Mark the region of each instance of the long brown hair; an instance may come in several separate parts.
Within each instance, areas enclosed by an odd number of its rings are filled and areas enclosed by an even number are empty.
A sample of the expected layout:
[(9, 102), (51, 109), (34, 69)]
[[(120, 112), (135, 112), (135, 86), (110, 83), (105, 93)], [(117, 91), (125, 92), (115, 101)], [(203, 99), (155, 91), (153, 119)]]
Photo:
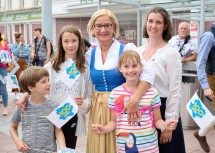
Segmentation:
[(153, 8), (152, 8), (149, 12), (147, 16), (147, 20), (146, 20), (144, 25), (143, 28), (143, 38), (149, 38), (149, 35), (148, 35), (146, 27), (148, 19), (149, 14), (154, 13), (160, 13), (163, 17), (165, 26), (166, 26), (165, 30), (163, 32), (162, 37), (165, 41), (169, 41), (172, 37), (173, 33), (173, 28), (170, 20), (170, 16), (169, 14), (164, 8), (160, 7), (155, 7)]
[(72, 33), (78, 37), (79, 41), (79, 46), (77, 51), (76, 66), (79, 72), (82, 73), (83, 73), (85, 69), (84, 65), (85, 63), (85, 57), (84, 55), (85, 53), (83, 41), (80, 33), (78, 29), (78, 28), (75, 27), (70, 25), (66, 25), (68, 26), (64, 26), (60, 33), (60, 35), (58, 39), (58, 49), (56, 53), (51, 62), (54, 70), (57, 72), (60, 70), (60, 66), (64, 61), (65, 63), (65, 51), (63, 47), (62, 41), (62, 37), (65, 32), (67, 32)]

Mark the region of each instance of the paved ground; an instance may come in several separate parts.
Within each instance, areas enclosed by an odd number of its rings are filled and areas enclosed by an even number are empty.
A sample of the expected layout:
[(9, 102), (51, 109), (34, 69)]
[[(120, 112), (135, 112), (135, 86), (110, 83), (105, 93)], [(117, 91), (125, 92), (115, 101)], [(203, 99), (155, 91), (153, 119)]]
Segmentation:
[[(5, 117), (3, 116), (2, 115), (2, 103), (0, 103), (0, 153), (18, 153), (18, 151), (16, 151), (16, 147), (11, 138), (9, 132), (9, 119), (13, 110), (15, 107), (15, 96), (9, 91), (11, 90), (9, 86), (8, 88), (9, 94), (9, 111), (10, 111), (9, 115)], [(204, 153), (204, 152), (200, 147), (200, 146), (197, 141), (193, 136), (193, 134), (194, 130), (184, 130), (185, 139), (186, 149), (187, 153)], [(82, 137), (78, 139), (78, 141), (76, 151), (76, 153), (85, 153), (86, 151), (86, 137)], [(215, 132), (213, 131), (211, 131), (207, 136), (208, 141), (211, 148), (211, 153), (215, 153)]]

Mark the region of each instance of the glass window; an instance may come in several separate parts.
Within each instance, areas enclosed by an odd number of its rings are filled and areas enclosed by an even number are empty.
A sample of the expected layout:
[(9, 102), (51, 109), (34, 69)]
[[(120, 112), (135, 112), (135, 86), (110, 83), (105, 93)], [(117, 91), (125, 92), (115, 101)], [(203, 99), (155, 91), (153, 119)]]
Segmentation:
[(7, 0), (6, 5), (6, 10), (11, 10), (12, 6), (11, 0)]
[(40, 7), (42, 3), (42, 0), (34, 0), (34, 7)]
[(12, 10), (16, 10), (19, 9), (19, 0), (12, 0), (11, 3), (11, 8)]
[(37, 0), (37, 6), (41, 6), (42, 2), (42, 0)]
[(22, 1), (24, 2), (24, 8), (32, 8), (34, 3), (34, 0), (26, 0)]

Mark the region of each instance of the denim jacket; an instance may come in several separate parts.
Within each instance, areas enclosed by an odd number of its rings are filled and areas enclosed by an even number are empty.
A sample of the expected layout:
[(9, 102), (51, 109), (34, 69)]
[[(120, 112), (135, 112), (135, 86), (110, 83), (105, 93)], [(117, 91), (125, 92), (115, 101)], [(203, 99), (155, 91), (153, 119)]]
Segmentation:
[[(16, 61), (18, 62), (18, 61), (20, 57), (25, 58), (25, 61), (28, 65), (29, 63), (30, 49), (28, 45), (24, 43), (21, 45), (21, 47), (17, 44), (19, 43), (16, 43), (11, 46), (11, 50), (14, 56)], [(19, 52), (21, 48), (21, 53), (19, 53)]]

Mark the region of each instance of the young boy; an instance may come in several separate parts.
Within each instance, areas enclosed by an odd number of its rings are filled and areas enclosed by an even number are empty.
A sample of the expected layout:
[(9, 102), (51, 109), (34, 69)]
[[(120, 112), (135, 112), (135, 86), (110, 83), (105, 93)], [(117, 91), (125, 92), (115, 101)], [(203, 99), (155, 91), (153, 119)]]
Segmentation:
[[(17, 106), (11, 118), (10, 133), (17, 147), (18, 151), (30, 153), (41, 152), (57, 152), (57, 148), (56, 139), (58, 143), (59, 149), (65, 148), (65, 139), (62, 130), (55, 127), (46, 117), (59, 105), (49, 100), (45, 97), (50, 91), (49, 73), (45, 68), (32, 66), (28, 68), (22, 72), (19, 78), (20, 88), (21, 88), (30, 94), (30, 96), (27, 103), (26, 108), (24, 114)], [(22, 125), (22, 132), (23, 136), (21, 140), (18, 136), (18, 128), (20, 121)]]

